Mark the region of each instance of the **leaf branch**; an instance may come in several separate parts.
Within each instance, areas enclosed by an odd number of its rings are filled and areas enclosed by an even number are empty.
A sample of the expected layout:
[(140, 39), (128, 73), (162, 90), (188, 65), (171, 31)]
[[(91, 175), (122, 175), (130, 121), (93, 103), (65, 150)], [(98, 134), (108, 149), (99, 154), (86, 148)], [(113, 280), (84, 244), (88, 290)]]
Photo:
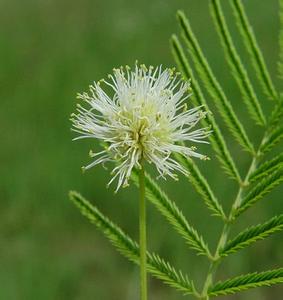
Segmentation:
[[(70, 200), (78, 207), (82, 214), (86, 217), (102, 231), (103, 233), (118, 250), (123, 255), (133, 262), (139, 265), (139, 245), (123, 232), (121, 228), (116, 225), (100, 212), (98, 209), (76, 192), (72, 191), (69, 194)], [(187, 276), (180, 271), (176, 271), (171, 265), (156, 254), (150, 254), (148, 251), (147, 256), (147, 267), (149, 272), (155, 277), (160, 279), (170, 286), (180, 291), (185, 294), (195, 294), (198, 298), (198, 295), (194, 287), (193, 282), (189, 280)]]
[[(211, 259), (212, 257), (207, 245), (202, 238), (194, 228), (190, 225), (180, 209), (177, 207), (176, 203), (169, 199), (169, 198), (161, 189), (155, 181), (151, 178), (149, 174), (146, 174), (145, 180), (146, 188), (146, 195), (149, 201), (156, 206), (156, 207), (161, 213), (184, 239), (191, 248), (197, 251), (200, 255), (204, 255)], [(138, 185), (137, 171), (135, 169), (132, 173), (132, 178), (135, 184)]]
[(187, 45), (197, 71), (201, 79), (205, 85), (208, 92), (211, 96), (219, 112), (223, 118), (228, 128), (234, 137), (240, 144), (244, 149), (254, 154), (254, 148), (248, 137), (231, 104), (228, 100), (221, 86), (212, 71), (207, 60), (206, 59), (192, 30), (189, 22), (184, 13), (178, 10), (177, 17), (183, 33), (183, 38)]
[(235, 47), (232, 39), (229, 32), (221, 6), (219, 0), (210, 0), (211, 6), (212, 15), (213, 15), (217, 30), (221, 39), (222, 44), (225, 51), (225, 56), (231, 68), (232, 74), (234, 78), (238, 85), (243, 97), (245, 103), (251, 116), (256, 122), (259, 125), (265, 126), (266, 122), (263, 112), (258, 100), (255, 92), (251, 83), (247, 72)]
[[(222, 165), (222, 166), (228, 175), (236, 180), (241, 184), (242, 181), (237, 168), (233, 159), (228, 149), (226, 142), (222, 133), (213, 116), (209, 112), (207, 117), (201, 120), (204, 126), (211, 126), (212, 133), (209, 137), (209, 139), (213, 148), (216, 153), (218, 159)], [(193, 74), (193, 70), (190, 66), (183, 49), (176, 35), (172, 35), (171, 44), (173, 54), (176, 62), (183, 75), (186, 80), (191, 80), (193, 95), (192, 100), (195, 106), (199, 106), (203, 105), (209, 111), (208, 105), (206, 101), (199, 85)]]
[(237, 21), (238, 28), (243, 38), (243, 41), (249, 54), (254, 68), (259, 81), (265, 94), (271, 99), (277, 99), (278, 96), (270, 75), (267, 68), (263, 55), (258, 44), (252, 28), (247, 17), (244, 7), (241, 0), (231, 0), (230, 3)]
[(228, 256), (228, 255), (244, 248), (259, 240), (264, 239), (277, 232), (283, 230), (283, 214), (276, 216), (264, 223), (248, 228), (239, 234), (233, 239), (227, 242), (224, 248), (220, 250), (220, 256)]
[(257, 272), (239, 276), (234, 278), (223, 281), (218, 282), (213, 286), (209, 290), (208, 296), (216, 296), (232, 294), (249, 289), (259, 287), (266, 286), (270, 286), (279, 283), (283, 283), (283, 268), (278, 268), (280, 269), (275, 269), (270, 271), (266, 271), (258, 273)]

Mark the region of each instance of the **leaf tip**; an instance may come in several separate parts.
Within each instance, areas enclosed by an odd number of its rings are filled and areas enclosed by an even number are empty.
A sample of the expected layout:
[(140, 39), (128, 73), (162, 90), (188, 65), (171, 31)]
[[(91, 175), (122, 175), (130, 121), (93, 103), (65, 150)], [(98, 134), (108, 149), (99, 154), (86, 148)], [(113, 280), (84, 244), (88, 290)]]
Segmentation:
[(82, 197), (81, 196), (79, 193), (73, 190), (70, 190), (68, 194), (69, 198), (72, 202), (76, 202), (78, 198)]

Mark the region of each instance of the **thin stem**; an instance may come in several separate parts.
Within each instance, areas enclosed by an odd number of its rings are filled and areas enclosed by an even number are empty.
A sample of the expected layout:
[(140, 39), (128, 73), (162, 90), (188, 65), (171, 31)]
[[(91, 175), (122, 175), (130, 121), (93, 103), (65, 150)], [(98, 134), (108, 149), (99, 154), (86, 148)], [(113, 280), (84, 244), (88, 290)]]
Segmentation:
[(229, 231), (230, 231), (230, 225), (229, 223), (225, 223), (219, 241), (217, 245), (216, 251), (214, 257), (215, 257), (214, 261), (210, 263), (209, 269), (208, 272), (204, 285), (203, 289), (202, 294), (204, 298), (202, 298), (208, 300), (209, 298), (209, 296), (207, 294), (209, 287), (212, 285), (213, 281), (213, 276), (220, 262), (219, 256), (219, 252), (220, 250), (225, 244), (227, 240)]
[(244, 187), (246, 187), (249, 183), (249, 178), (251, 174), (255, 169), (258, 162), (258, 156), (255, 156), (252, 161), (246, 176), (242, 186), (240, 188), (237, 195), (236, 199), (233, 204), (230, 212), (229, 219), (231, 221), (233, 221), (234, 215), (235, 212), (240, 205), (242, 200), (242, 195)]
[(146, 262), (146, 209), (145, 188), (145, 174), (143, 164), (141, 164), (141, 169), (139, 173), (139, 185), (140, 189), (139, 202), (139, 220), (140, 242), (140, 299), (143, 300), (147, 300), (147, 283)]
[(213, 276), (217, 269), (217, 268), (221, 261), (220, 251), (226, 244), (231, 225), (234, 220), (234, 214), (239, 206), (241, 205), (242, 200), (242, 196), (244, 189), (249, 183), (249, 178), (251, 174), (255, 169), (258, 162), (258, 158), (260, 157), (260, 152), (261, 146), (264, 142), (266, 138), (266, 134), (265, 134), (256, 153), (253, 158), (244, 180), (240, 186), (237, 195), (229, 213), (228, 222), (225, 223), (221, 234), (217, 246), (214, 256), (214, 261), (211, 262), (209, 268), (202, 292), (202, 296), (204, 300), (209, 300), (208, 291), (209, 287), (213, 284)]

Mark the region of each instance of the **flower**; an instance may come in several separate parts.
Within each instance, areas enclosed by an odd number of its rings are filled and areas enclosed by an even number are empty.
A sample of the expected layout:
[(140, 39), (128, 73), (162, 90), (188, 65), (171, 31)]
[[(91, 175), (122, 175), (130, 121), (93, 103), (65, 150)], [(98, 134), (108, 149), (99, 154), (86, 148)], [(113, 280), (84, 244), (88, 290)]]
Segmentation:
[[(155, 68), (151, 67), (147, 68), (143, 65), (139, 66), (136, 64), (133, 70), (129, 67), (114, 69), (113, 75), (109, 75), (109, 81), (102, 80), (90, 86), (90, 93), (78, 94), (78, 98), (82, 99), (88, 104), (89, 108), (78, 105), (77, 114), (73, 114), (73, 130), (81, 134), (73, 140), (85, 138), (95, 138), (105, 143), (105, 149), (97, 153), (90, 152), (90, 156), (95, 160), (83, 169), (88, 169), (96, 165), (105, 163), (113, 160), (116, 164), (112, 172), (113, 176), (109, 184), (118, 177), (117, 191), (122, 186), (127, 186), (133, 167), (141, 168), (141, 160), (154, 164), (161, 177), (169, 176), (176, 179), (175, 170), (187, 175), (187, 170), (172, 157), (172, 153), (178, 153), (184, 156), (195, 157), (207, 160), (207, 156), (197, 153), (194, 146), (188, 147), (184, 145), (185, 141), (196, 143), (207, 143), (204, 139), (210, 134), (208, 128), (193, 129), (198, 122), (207, 115), (200, 106), (188, 110), (185, 101), (189, 96), (190, 82), (185, 82), (171, 69), (162, 70), (162, 66)], [(110, 97), (101, 86), (102, 82), (113, 92)]]

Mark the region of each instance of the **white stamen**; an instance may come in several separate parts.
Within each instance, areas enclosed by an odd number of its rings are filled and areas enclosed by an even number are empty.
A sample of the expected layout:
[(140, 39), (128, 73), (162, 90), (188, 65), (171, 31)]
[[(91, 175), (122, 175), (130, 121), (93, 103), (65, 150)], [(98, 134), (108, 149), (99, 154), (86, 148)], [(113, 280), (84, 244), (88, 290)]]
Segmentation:
[[(140, 168), (140, 162), (142, 158), (155, 165), (160, 177), (169, 176), (176, 180), (177, 176), (174, 171), (189, 175), (185, 168), (172, 158), (172, 153), (176, 152), (182, 155), (195, 157), (205, 160), (207, 156), (195, 152), (196, 148), (192, 145), (182, 146), (176, 143), (184, 141), (198, 143), (208, 143), (204, 140), (210, 133), (209, 128), (192, 129), (206, 114), (202, 106), (188, 109), (185, 102), (190, 95), (190, 82), (185, 82), (171, 69), (162, 70), (161, 66), (156, 68), (136, 65), (133, 71), (128, 67), (113, 70), (113, 75), (108, 76), (110, 82), (102, 80), (90, 86), (90, 94), (84, 93), (78, 94), (78, 98), (86, 102), (90, 107), (86, 108), (80, 105), (77, 106), (77, 115), (72, 114), (73, 130), (81, 135), (73, 139), (94, 138), (107, 143), (107, 149), (97, 153), (90, 152), (90, 156), (95, 160), (83, 169), (88, 169), (98, 164), (103, 164), (109, 161), (116, 161), (116, 167), (112, 170), (113, 177), (109, 183), (110, 185), (117, 177), (118, 183), (116, 191), (122, 186), (127, 186), (131, 172), (134, 167)], [(103, 83), (113, 90), (113, 95), (109, 96), (101, 87)]]

